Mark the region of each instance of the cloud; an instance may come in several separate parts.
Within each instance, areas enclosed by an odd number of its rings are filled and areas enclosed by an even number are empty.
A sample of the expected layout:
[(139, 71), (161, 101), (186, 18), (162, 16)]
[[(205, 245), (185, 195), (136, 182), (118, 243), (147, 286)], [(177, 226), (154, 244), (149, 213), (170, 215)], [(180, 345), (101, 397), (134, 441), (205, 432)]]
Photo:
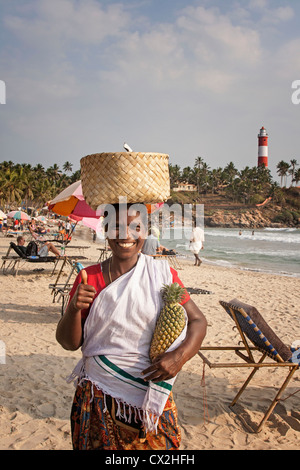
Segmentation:
[(24, 155), (23, 148), (49, 160), (52, 151), (66, 161), (75, 155), (115, 148), (115, 142), (127, 140), (135, 149), (161, 149), (179, 159), (201, 152), (212, 160), (211, 165), (216, 167), (233, 159), (232, 150), (233, 140), (252, 132), (253, 151), (246, 147), (244, 159), (251, 152), (256, 153), (256, 135), (261, 124), (267, 126), (276, 116), (285, 114), (284, 102), (290, 107), (290, 87), (292, 80), (299, 78), (297, 61), (299, 46), (299, 35), (286, 37), (280, 29), (295, 17), (292, 7), (279, 7), (267, 0), (236, 1), (226, 2), (216, 0), (187, 6), (173, 13), (171, 22), (155, 20), (143, 16), (141, 7), (130, 3), (101, 2), (93, 0), (32, 0), (22, 9), (7, 8), (3, 20), (7, 43), (0, 52), (0, 65), (6, 76), (0, 76), (7, 84), (6, 120), (2, 127), (2, 134), (9, 127), (10, 134), (15, 137), (9, 141), (4, 135), (6, 149), (10, 152), (19, 145), (17, 155)]
[[(214, 93), (224, 93), (233, 87), (246, 70), (251, 70), (259, 64), (262, 54), (259, 35), (254, 29), (234, 25), (228, 17), (215, 8), (206, 9), (202, 7), (187, 7), (179, 14), (175, 24), (157, 24), (151, 30), (144, 32), (128, 32), (122, 37), (122, 41), (114, 43), (109, 49), (107, 56), (107, 69), (103, 71), (102, 77), (108, 78), (117, 84), (143, 82), (151, 88), (160, 89), (189, 86), (194, 91), (208, 90)], [(251, 49), (251, 56), (247, 53)]]
[(38, 48), (39, 46), (52, 48), (56, 46), (65, 47), (78, 44), (85, 45), (99, 45), (107, 38), (117, 37), (128, 26), (129, 16), (126, 12), (122, 4), (116, 4), (108, 5), (106, 9), (102, 8), (100, 4), (94, 0), (80, 0), (77, 2), (70, 0), (40, 0), (32, 3), (34, 14), (25, 16), (9, 15), (5, 18), (4, 24), (9, 30), (22, 39), (27, 44), (34, 48)]

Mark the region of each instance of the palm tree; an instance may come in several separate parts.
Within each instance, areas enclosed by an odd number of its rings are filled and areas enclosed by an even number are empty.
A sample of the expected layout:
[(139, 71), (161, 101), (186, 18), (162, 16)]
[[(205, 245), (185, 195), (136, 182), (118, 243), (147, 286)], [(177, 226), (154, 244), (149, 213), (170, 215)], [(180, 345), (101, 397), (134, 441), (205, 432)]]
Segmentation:
[(68, 161), (66, 161), (63, 166), (63, 170), (66, 172), (71, 172), (72, 170), (73, 164)]
[(213, 169), (210, 173), (210, 184), (212, 192), (213, 193), (215, 193), (218, 189), (221, 183), (222, 179), (222, 168), (220, 167), (216, 168), (218, 169)]
[(3, 197), (8, 205), (15, 202), (20, 203), (22, 199), (22, 190), (19, 184), (19, 176), (18, 172), (16, 168), (12, 168), (12, 169), (8, 167), (5, 172), (2, 172), (4, 180), (2, 187)]
[(180, 181), (181, 175), (181, 171), (179, 166), (177, 165), (175, 165), (169, 164), (170, 183), (171, 190), (173, 188), (178, 181)]
[(208, 164), (204, 162), (202, 165), (201, 174), (202, 172), (202, 180), (204, 187), (205, 193), (207, 192), (209, 177), (209, 172), (210, 168)]
[(277, 182), (275, 182), (271, 184), (271, 185), (269, 193), (269, 196), (271, 196), (275, 202), (279, 203), (283, 202), (284, 198), (284, 194), (282, 189)]
[(31, 165), (22, 165), (19, 172), (19, 187), (21, 191), (22, 189), (22, 200), (24, 199), (26, 208), (27, 210), (29, 200), (33, 200), (33, 191), (34, 185), (36, 180), (34, 179), (33, 172)]
[(201, 170), (204, 163), (204, 162), (203, 158), (198, 156), (199, 157), (196, 157), (194, 165), (193, 176), (194, 181), (197, 186), (197, 190), (198, 194), (200, 192), (200, 188), (201, 182), (200, 183), (201, 177)]
[(296, 170), (295, 170), (293, 178), (293, 183), (294, 181), (296, 186), (297, 186), (300, 180), (300, 168)]
[(296, 168), (296, 166), (298, 166), (297, 160), (296, 159), (292, 159), (291, 161), (290, 159), (291, 168), (290, 166), (289, 172), (291, 176), (291, 186), (292, 184), (294, 179), (294, 175)]
[(192, 173), (193, 171), (191, 167), (189, 166), (184, 168), (183, 168), (180, 179), (183, 182), (191, 183)]
[(50, 166), (46, 171), (46, 173), (52, 183), (56, 186), (56, 184), (60, 177), (61, 173), (61, 172), (58, 165), (57, 164), (53, 164), (53, 166)]
[[(290, 165), (286, 162), (282, 160), (277, 164), (277, 174), (280, 176), (281, 180), (281, 188), (283, 185), (283, 178), (285, 177), (285, 182)], [(286, 186), (286, 181), (284, 185)]]
[(234, 178), (238, 175), (238, 171), (235, 166), (233, 162), (231, 162), (225, 167), (223, 172), (226, 179), (229, 184), (233, 182)]

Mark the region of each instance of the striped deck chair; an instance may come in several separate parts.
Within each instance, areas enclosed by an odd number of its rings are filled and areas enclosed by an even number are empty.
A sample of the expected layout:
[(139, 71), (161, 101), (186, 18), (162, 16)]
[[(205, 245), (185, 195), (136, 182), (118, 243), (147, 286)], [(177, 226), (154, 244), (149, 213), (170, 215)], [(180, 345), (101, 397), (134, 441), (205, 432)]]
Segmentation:
[[(265, 321), (256, 308), (241, 302), (237, 298), (229, 302), (220, 301), (220, 303), (235, 323), (242, 341), (242, 346), (233, 346), (215, 347), (209, 346), (200, 348), (198, 354), (203, 361), (211, 368), (232, 368), (237, 367), (251, 368), (252, 370), (250, 374), (229, 406), (234, 406), (258, 370), (265, 367), (274, 368), (281, 368), (284, 374), (284, 379), (274, 398), (257, 428), (256, 432), (260, 432), (263, 426), (270, 416), (277, 404), (280, 400), (284, 391), (295, 373), (299, 367), (299, 355), (296, 363), (294, 357), (293, 350), (285, 345), (278, 337)], [(244, 361), (225, 363), (212, 363), (203, 353), (203, 351), (234, 351), (236, 355)], [(273, 361), (264, 362), (266, 357), (270, 357)]]

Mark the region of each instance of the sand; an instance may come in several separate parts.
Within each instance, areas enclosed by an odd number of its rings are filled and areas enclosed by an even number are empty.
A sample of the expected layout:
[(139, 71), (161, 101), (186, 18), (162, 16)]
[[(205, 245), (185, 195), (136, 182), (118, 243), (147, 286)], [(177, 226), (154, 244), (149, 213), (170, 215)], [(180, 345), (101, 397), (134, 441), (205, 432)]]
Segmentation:
[[(44, 271), (34, 271), (42, 265), (22, 265), (17, 276), (1, 274), (0, 338), (6, 345), (6, 364), (0, 364), (0, 450), (72, 450), (69, 419), (74, 389), (73, 384), (67, 384), (65, 379), (81, 356), (80, 351), (72, 352), (66, 351), (56, 342), (55, 332), (61, 313), (61, 304), (53, 303), (49, 284), (56, 279), (51, 274), (53, 265), (43, 265)], [(263, 429), (259, 434), (253, 432), (274, 395), (274, 388), (282, 377), (282, 369), (264, 369), (258, 372), (236, 406), (231, 410), (228, 405), (247, 375), (247, 371), (242, 369), (210, 369), (205, 367), (205, 388), (203, 384), (203, 362), (196, 356), (187, 363), (179, 374), (173, 389), (178, 408), (182, 435), (181, 450), (244, 450), (298, 449), (300, 434), (300, 392), (279, 403)], [(209, 325), (208, 332), (203, 345), (236, 345), (237, 333), (232, 329), (233, 323), (219, 304), (219, 300), (230, 300), (235, 297), (256, 306), (270, 325), (287, 345), (300, 338), (299, 308), (300, 300), (300, 279), (212, 266), (204, 263), (199, 267), (194, 267), (191, 261), (181, 260), (182, 268), (178, 272), (186, 287), (196, 287), (208, 290), (210, 294), (193, 294), (192, 298), (206, 316)], [(88, 260), (85, 265), (97, 262), (99, 245), (79, 238), (79, 229), (72, 241), (72, 246), (90, 246), (84, 253)], [(292, 394), (300, 388), (300, 376), (298, 371), (284, 395)], [(2, 257), (6, 252), (10, 239), (0, 237), (0, 250)]]

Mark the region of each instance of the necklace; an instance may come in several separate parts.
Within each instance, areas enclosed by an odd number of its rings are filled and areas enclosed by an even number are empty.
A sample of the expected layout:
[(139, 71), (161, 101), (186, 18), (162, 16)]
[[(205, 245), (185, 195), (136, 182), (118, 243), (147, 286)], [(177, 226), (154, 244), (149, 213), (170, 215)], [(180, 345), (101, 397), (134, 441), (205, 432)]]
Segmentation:
[(109, 279), (110, 283), (112, 283), (111, 270), (111, 264), (112, 258), (110, 258), (109, 261), (108, 269)]

